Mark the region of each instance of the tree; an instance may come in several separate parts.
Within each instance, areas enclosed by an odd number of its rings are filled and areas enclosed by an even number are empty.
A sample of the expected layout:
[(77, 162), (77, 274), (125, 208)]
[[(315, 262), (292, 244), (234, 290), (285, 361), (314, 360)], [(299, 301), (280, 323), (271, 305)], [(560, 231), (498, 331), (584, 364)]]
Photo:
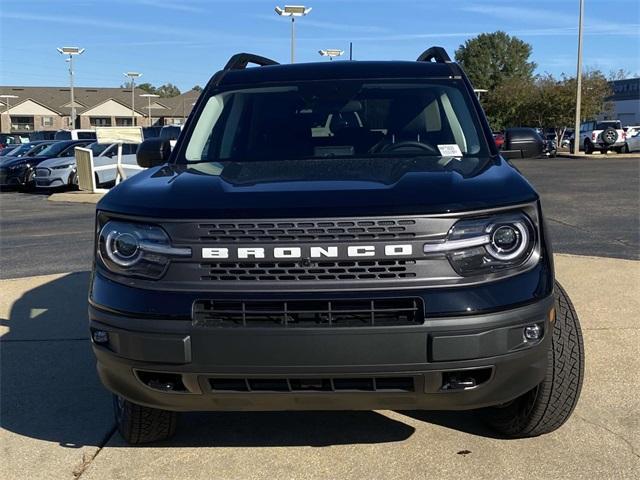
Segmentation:
[(527, 80), (532, 79), (536, 64), (529, 61), (532, 50), (531, 45), (515, 37), (510, 36), (501, 30), (493, 33), (480, 35), (467, 41), (456, 50), (455, 57), (465, 70), (475, 88), (493, 90), (508, 80), (516, 78)]
[(616, 71), (617, 70), (611, 70), (608, 76), (608, 80), (611, 81), (622, 80), (632, 78), (636, 76), (629, 71), (622, 68), (621, 68)]
[(157, 94), (157, 89), (151, 84), (147, 82), (148, 83), (142, 83), (137, 86), (137, 88), (143, 90), (148, 93), (153, 94)]
[(198, 92), (200, 92), (204, 89), (199, 85), (194, 85), (196, 86), (192, 87), (192, 90)]
[(178, 87), (171, 83), (167, 83), (157, 88), (156, 92), (160, 97), (165, 98), (179, 96), (181, 92)]

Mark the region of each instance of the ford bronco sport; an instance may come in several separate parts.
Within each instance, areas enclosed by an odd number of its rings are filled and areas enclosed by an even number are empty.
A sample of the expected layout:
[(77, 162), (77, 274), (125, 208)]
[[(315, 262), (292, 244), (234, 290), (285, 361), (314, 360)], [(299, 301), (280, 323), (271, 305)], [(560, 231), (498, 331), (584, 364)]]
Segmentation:
[[(89, 295), (90, 335), (101, 380), (113, 394), (118, 430), (132, 444), (164, 439), (175, 431), (177, 411), (424, 409), (473, 410), (505, 436), (526, 437), (553, 431), (565, 422), (577, 404), (583, 377), (583, 346), (577, 316), (566, 293), (554, 280), (552, 251), (537, 193), (506, 159), (513, 151), (499, 151), (469, 80), (442, 48), (432, 47), (413, 62), (337, 62), (285, 65), (252, 54), (237, 54), (207, 84), (173, 150), (163, 139), (148, 139), (138, 148), (138, 162), (149, 169), (113, 188), (97, 205), (95, 261)], [(330, 135), (312, 129), (331, 115)]]

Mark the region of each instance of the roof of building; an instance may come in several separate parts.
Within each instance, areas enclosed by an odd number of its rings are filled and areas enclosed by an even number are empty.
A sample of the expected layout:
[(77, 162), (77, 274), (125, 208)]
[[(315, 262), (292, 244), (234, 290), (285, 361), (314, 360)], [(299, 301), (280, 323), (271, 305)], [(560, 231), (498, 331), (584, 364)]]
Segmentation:
[[(39, 104), (63, 116), (69, 116), (71, 112), (70, 87), (38, 87), (16, 86), (0, 86), (0, 95), (15, 95), (19, 98), (10, 100), (10, 106), (14, 107), (29, 100)], [(74, 99), (76, 106), (76, 112), (80, 115), (85, 111), (89, 110), (109, 100), (113, 100), (131, 109), (131, 88), (79, 87), (74, 87)], [(195, 91), (189, 91), (177, 97), (167, 98), (153, 98), (151, 102), (164, 106), (166, 110), (152, 110), (154, 116), (177, 117), (188, 115), (199, 93)], [(134, 94), (135, 98), (135, 111), (140, 114), (146, 116), (148, 102), (146, 98), (140, 98), (140, 95), (148, 93), (136, 87)]]

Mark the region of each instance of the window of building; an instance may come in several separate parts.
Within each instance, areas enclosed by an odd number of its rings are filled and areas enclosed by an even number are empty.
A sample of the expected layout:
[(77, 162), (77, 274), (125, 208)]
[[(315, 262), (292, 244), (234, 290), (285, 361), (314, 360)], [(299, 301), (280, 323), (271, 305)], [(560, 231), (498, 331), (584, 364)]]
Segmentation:
[(118, 117), (120, 118), (116, 118), (116, 126), (133, 126), (133, 123), (131, 118), (129, 117)]
[(34, 131), (34, 116), (11, 116), (10, 119), (13, 132), (14, 131)]
[(53, 117), (51, 116), (44, 116), (41, 118), (42, 126), (43, 127), (52, 127), (53, 125)]
[(111, 121), (111, 117), (90, 117), (90, 125), (93, 126), (110, 126), (112, 125)]

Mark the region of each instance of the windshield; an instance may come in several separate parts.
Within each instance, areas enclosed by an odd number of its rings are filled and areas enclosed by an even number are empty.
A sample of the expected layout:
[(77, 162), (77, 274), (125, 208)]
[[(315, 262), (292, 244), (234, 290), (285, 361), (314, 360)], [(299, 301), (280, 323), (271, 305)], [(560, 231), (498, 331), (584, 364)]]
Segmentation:
[(44, 144), (39, 144), (32, 147), (28, 152), (27, 156), (32, 157), (30, 156), (34, 156), (38, 154), (52, 144), (48, 143), (42, 143)]
[(37, 154), (40, 156), (55, 156), (62, 152), (65, 148), (69, 146), (69, 144), (65, 142), (58, 142), (49, 145)]
[(209, 98), (188, 141), (185, 155), (187, 162), (208, 162), (343, 158), (399, 157), (406, 156), (455, 157), (464, 162), (466, 158), (488, 156), (488, 150), (462, 81), (445, 81), (368, 83), (360, 81), (312, 82), (281, 86), (220, 92)]
[(111, 144), (106, 144), (93, 143), (86, 147), (87, 148), (88, 148), (93, 152), (93, 156), (98, 156), (102, 155), (105, 151), (105, 150), (111, 146)]
[(20, 146), (15, 148), (10, 152), (10, 156), (19, 156), (23, 155), (27, 152), (32, 148), (33, 148), (33, 145), (28, 144), (24, 144)]

